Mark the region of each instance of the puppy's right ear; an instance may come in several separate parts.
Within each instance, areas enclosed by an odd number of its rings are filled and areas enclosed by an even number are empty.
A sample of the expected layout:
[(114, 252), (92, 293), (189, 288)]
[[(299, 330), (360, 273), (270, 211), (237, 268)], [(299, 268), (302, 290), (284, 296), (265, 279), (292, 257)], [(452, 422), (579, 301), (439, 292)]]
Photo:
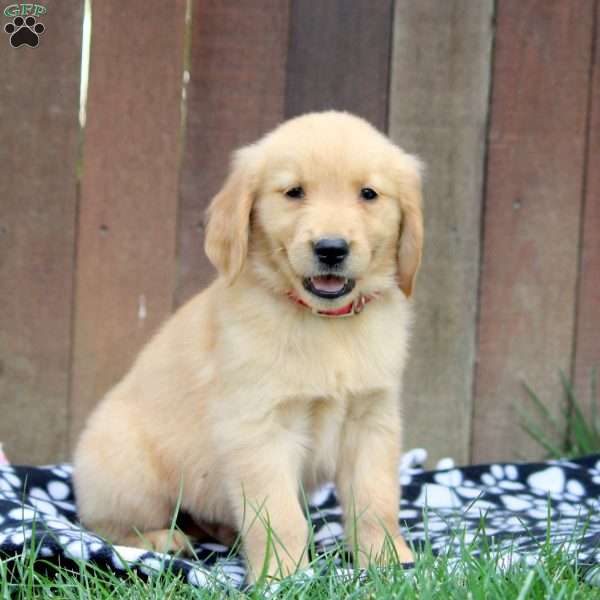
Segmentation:
[(250, 231), (250, 214), (253, 206), (254, 196), (252, 184), (250, 148), (244, 148), (234, 153), (230, 172), (222, 188), (212, 200), (207, 212), (208, 221), (205, 238), (205, 251), (209, 259), (230, 285), (240, 272), (247, 256)]

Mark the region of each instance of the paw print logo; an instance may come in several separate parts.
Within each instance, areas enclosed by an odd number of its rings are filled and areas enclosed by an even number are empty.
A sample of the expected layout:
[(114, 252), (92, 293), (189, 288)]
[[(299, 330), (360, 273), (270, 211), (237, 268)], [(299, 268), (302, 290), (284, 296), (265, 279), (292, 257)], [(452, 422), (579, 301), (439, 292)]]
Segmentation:
[(6, 33), (10, 35), (10, 45), (15, 48), (24, 45), (34, 48), (38, 46), (39, 42), (39, 36), (45, 32), (45, 26), (41, 23), (36, 21), (35, 17), (29, 16), (25, 18), (17, 15), (11, 23), (7, 23), (4, 29)]

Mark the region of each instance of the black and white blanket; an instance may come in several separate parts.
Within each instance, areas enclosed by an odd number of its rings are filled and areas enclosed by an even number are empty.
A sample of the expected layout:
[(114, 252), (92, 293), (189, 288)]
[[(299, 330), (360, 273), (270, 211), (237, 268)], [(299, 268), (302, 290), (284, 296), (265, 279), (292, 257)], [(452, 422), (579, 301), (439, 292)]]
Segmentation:
[[(506, 561), (537, 562), (540, 549), (549, 535), (553, 547), (560, 547), (587, 568), (588, 580), (600, 580), (595, 567), (600, 564), (600, 454), (577, 460), (522, 464), (497, 464), (423, 471), (418, 464), (425, 453), (414, 451), (406, 456), (400, 473), (403, 493), (399, 519), (408, 540), (417, 550), (430, 543), (434, 552), (448, 552), (483, 539), (495, 546)], [(196, 545), (198, 560), (188, 560), (122, 546), (110, 546), (98, 536), (81, 528), (78, 522), (71, 480), (72, 470), (68, 464), (41, 467), (0, 466), (0, 559), (22, 553), (24, 549), (36, 550), (41, 559), (68, 564), (84, 560), (117, 572), (132, 570), (147, 576), (169, 565), (183, 574), (190, 584), (201, 586), (223, 582), (240, 587), (245, 583), (245, 571), (242, 558), (218, 543), (204, 543)], [(312, 496), (309, 506), (317, 552), (322, 553), (339, 545), (342, 536), (341, 513), (332, 485), (327, 485)]]

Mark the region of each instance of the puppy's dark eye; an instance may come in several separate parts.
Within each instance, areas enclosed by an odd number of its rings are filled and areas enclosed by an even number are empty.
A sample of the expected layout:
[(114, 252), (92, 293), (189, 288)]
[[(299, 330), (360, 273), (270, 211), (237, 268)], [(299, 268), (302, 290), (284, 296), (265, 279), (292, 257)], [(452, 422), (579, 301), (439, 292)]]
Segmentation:
[(290, 198), (295, 199), (299, 199), (303, 198), (305, 194), (304, 190), (301, 186), (297, 186), (292, 188), (291, 188), (285, 192), (285, 195)]
[(361, 198), (365, 200), (370, 201), (375, 200), (378, 196), (377, 192), (371, 188), (367, 187), (361, 189), (360, 194)]

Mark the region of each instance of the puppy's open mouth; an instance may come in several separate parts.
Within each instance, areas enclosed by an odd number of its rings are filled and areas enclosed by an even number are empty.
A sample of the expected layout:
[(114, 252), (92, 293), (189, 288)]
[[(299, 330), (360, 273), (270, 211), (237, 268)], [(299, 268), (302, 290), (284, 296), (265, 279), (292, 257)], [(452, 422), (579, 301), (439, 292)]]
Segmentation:
[(343, 296), (351, 291), (355, 285), (355, 280), (333, 275), (322, 275), (303, 279), (303, 284), (304, 288), (311, 293), (319, 297), (327, 299), (335, 299)]

